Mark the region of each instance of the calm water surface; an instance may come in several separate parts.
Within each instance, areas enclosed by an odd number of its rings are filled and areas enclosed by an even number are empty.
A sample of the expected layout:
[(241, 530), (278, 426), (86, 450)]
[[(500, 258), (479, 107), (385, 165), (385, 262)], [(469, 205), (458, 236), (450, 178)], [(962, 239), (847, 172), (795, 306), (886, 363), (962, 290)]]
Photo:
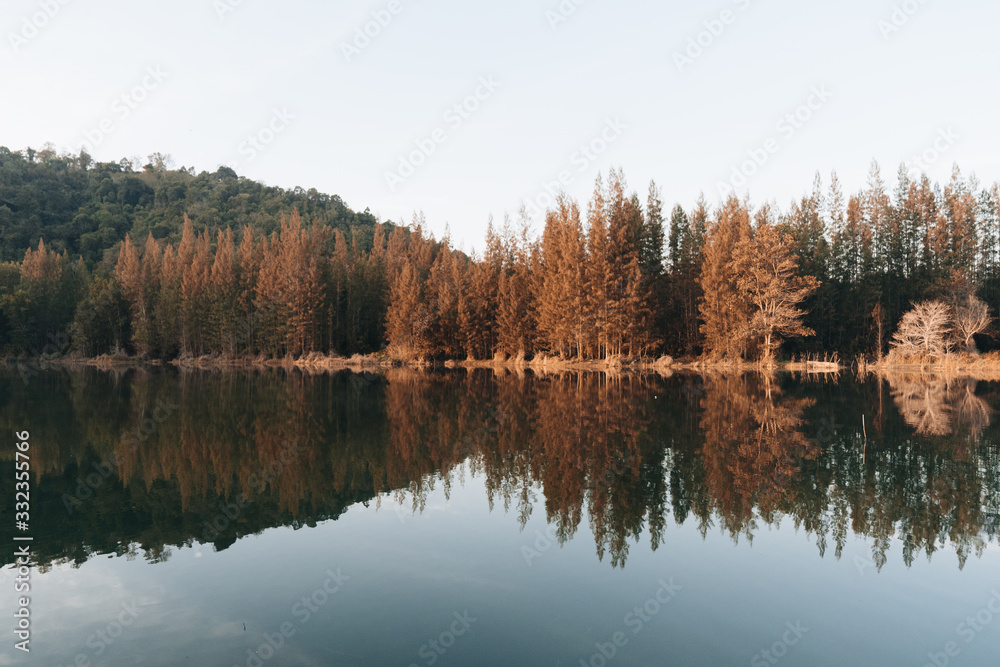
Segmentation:
[(31, 431), (31, 654), (14, 650), (14, 548), (4, 550), (0, 600), (2, 665), (593, 665), (997, 665), (1000, 654), (1000, 458), (996, 384), (902, 376), (879, 381), (711, 376), (495, 375), (491, 372), (341, 374), (122, 372), (51, 370), (23, 381), (15, 369), (0, 370), (0, 425), (4, 434), (0, 539), (14, 545), (14, 431)]

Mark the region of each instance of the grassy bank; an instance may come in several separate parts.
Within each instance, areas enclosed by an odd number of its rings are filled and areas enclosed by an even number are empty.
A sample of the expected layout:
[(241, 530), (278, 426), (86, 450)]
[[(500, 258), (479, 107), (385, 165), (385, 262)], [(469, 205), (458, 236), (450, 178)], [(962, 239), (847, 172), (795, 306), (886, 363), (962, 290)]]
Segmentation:
[(1000, 380), (1000, 352), (981, 354), (964, 353), (950, 353), (939, 357), (921, 356), (905, 356), (890, 354), (879, 360), (870, 360), (860, 356), (857, 362), (858, 375), (876, 374), (881, 375), (895, 373), (918, 374), (937, 374), (955, 377), (966, 377), (983, 380)]

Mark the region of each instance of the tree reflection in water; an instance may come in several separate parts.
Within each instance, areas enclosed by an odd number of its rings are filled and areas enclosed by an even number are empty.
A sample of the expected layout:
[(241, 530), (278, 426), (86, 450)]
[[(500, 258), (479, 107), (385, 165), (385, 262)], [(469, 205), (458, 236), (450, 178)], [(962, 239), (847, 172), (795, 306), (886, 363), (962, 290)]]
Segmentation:
[[(165, 561), (173, 547), (207, 541), (222, 550), (243, 536), (281, 525), (301, 526), (336, 519), (354, 503), (403, 502), (409, 511), (422, 512), (430, 491), (468, 472), (482, 478), (491, 510), (501, 506), (523, 526), (541, 508), (560, 542), (578, 538), (585, 519), (599, 558), (624, 567), (631, 547), (646, 540), (654, 551), (668, 539), (667, 524), (694, 521), (704, 536), (717, 525), (735, 540), (751, 540), (761, 526), (788, 520), (814, 538), (821, 557), (831, 544), (840, 559), (850, 532), (872, 539), (872, 561), (880, 568), (894, 539), (901, 543), (905, 563), (950, 544), (961, 566), (995, 537), (1000, 484), (995, 428), (991, 421), (993, 385), (929, 376), (890, 376), (886, 380), (898, 412), (882, 404), (882, 381), (800, 382), (786, 375), (654, 375), (464, 371), (437, 373), (395, 369), (380, 374), (230, 373), (154, 371), (45, 373), (25, 387), (15, 373), (0, 374), (0, 424), (9, 430), (22, 428), (23, 415), (32, 415), (32, 440), (47, 445), (33, 450), (34, 506), (48, 518), (35, 546), (41, 563), (82, 562), (101, 552)], [(162, 422), (150, 419), (164, 403), (177, 406)], [(863, 431), (860, 416), (876, 414)]]

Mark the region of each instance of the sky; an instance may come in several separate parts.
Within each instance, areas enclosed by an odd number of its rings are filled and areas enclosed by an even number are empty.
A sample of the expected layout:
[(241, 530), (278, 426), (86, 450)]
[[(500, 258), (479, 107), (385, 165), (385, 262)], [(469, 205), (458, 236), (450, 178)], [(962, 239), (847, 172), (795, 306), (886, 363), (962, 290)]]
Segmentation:
[(490, 214), (500, 221), (526, 203), (539, 231), (551, 192), (563, 191), (585, 203), (598, 173), (619, 167), (644, 200), (650, 179), (662, 187), (664, 203), (691, 207), (701, 192), (714, 204), (731, 188), (755, 202), (774, 201), (784, 207), (811, 189), (814, 174), (836, 170), (847, 192), (860, 190), (874, 158), (891, 187), (900, 164), (944, 182), (955, 163), (987, 184), (1000, 178), (1000, 134), (997, 130), (1000, 4), (983, 0), (846, 0), (818, 3), (784, 0), (718, 0), (706, 2), (615, 0), (509, 0), (497, 4), (441, 0), (307, 1), (221, 0), (6, 0), (0, 23), (0, 144), (15, 150), (52, 143), (60, 152), (86, 150), (100, 162), (167, 153), (175, 165), (213, 171), (223, 164), (271, 186), (312, 188), (339, 196), (356, 211), (368, 208), (384, 219), (409, 221), (420, 210), (438, 238), (448, 229), (457, 247), (480, 247)]

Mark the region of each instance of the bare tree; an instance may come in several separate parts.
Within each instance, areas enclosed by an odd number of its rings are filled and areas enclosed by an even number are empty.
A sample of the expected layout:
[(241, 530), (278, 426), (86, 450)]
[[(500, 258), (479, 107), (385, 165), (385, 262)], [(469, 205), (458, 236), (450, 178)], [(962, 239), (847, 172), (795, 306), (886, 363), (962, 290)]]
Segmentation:
[(905, 313), (893, 338), (892, 344), (894, 352), (903, 357), (921, 355), (932, 357), (941, 357), (949, 351), (949, 335), (952, 326), (951, 309), (941, 301), (933, 300), (915, 304), (913, 309)]
[(887, 378), (896, 404), (906, 423), (914, 428), (919, 436), (944, 436), (952, 433), (952, 420), (954, 409), (949, 399), (948, 382), (938, 375), (904, 374), (889, 374)]
[(969, 294), (966, 300), (958, 303), (954, 309), (954, 320), (955, 328), (954, 333), (956, 340), (962, 343), (966, 351), (973, 353), (977, 352), (973, 336), (982, 332), (988, 328), (992, 320), (987, 304), (973, 295)]
[(992, 411), (988, 403), (975, 394), (976, 382), (969, 379), (954, 380), (935, 374), (902, 374), (890, 373), (886, 376), (896, 404), (906, 423), (913, 427), (918, 435), (931, 436), (942, 436), (967, 431), (973, 436), (977, 435), (990, 425)]

